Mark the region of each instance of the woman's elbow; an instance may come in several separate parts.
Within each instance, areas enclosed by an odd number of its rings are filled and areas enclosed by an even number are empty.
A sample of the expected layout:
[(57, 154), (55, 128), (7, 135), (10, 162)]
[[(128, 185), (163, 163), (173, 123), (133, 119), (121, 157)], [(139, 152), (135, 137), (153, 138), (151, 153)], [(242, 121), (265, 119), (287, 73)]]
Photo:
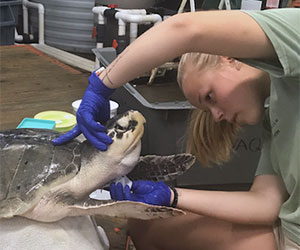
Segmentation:
[(194, 13), (181, 13), (183, 14), (178, 14), (171, 17), (166, 20), (168, 23), (168, 30), (169, 32), (173, 32), (177, 34), (180, 34), (181, 40), (184, 42), (184, 46), (181, 46), (186, 50), (182, 52), (184, 53), (191, 52), (195, 50), (195, 39), (198, 38), (201, 33), (201, 27), (199, 27), (195, 21), (193, 15), (190, 15)]

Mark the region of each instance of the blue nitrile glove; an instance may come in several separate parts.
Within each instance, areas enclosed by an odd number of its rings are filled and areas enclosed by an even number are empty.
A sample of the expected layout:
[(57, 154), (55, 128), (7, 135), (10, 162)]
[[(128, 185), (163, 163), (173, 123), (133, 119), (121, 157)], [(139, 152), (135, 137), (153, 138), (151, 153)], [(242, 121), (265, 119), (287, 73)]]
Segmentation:
[(95, 70), (89, 78), (89, 85), (85, 92), (81, 103), (76, 116), (77, 120), (77, 124), (72, 130), (65, 134), (53, 140), (53, 145), (60, 145), (65, 143), (73, 139), (82, 133), (96, 148), (102, 151), (107, 150), (107, 145), (111, 144), (112, 140), (106, 133), (106, 128), (102, 124), (106, 122), (110, 117), (110, 107), (109, 100), (114, 90), (106, 87), (100, 79)]
[(123, 185), (120, 183), (112, 183), (110, 186), (110, 194), (113, 200), (125, 200), (136, 201), (145, 203), (153, 205), (170, 206), (171, 192), (170, 188), (163, 182), (159, 182), (145, 181), (139, 180), (141, 181), (134, 181), (131, 188), (127, 184), (123, 189)]

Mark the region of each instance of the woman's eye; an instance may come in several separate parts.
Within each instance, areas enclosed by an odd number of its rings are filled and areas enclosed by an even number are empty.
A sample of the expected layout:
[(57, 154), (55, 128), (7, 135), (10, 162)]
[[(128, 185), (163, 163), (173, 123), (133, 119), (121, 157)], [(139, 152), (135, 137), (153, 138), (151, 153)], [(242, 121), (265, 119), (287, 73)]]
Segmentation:
[(212, 93), (210, 92), (205, 96), (205, 100), (210, 103), (211, 102), (213, 101)]

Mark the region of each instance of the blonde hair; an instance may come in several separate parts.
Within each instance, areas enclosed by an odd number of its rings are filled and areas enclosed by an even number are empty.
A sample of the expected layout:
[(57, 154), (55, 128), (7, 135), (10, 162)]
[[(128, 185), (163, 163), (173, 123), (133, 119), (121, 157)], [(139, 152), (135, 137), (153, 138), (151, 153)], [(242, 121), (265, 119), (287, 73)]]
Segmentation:
[(180, 87), (182, 88), (182, 81), (185, 71), (186, 66), (187, 68), (187, 64), (192, 65), (197, 70), (200, 72), (205, 70), (215, 68), (219, 65), (220, 61), (220, 56), (207, 54), (201, 53), (197, 53), (193, 52), (191, 53), (187, 53), (181, 56), (181, 58), (178, 66), (177, 81)]
[[(234, 140), (236, 138), (239, 128), (238, 124), (233, 124), (226, 121), (215, 122), (211, 113), (206, 110), (196, 109), (191, 112), (187, 129), (187, 143), (186, 148), (187, 152), (194, 154), (203, 166), (208, 166), (212, 164), (221, 164), (228, 161), (230, 159)], [(191, 65), (201, 72), (218, 66), (220, 61), (220, 56), (198, 53), (187, 53), (182, 56), (178, 68), (178, 72), (177, 79), (180, 86), (182, 89), (182, 81), (187, 64)]]

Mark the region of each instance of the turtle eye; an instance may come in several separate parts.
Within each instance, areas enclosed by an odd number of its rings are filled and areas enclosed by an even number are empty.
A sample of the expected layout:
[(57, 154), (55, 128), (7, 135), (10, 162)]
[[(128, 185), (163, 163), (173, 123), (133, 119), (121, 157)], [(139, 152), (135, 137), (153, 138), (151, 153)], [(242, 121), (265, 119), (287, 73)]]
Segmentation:
[(121, 126), (122, 125), (116, 124), (115, 127), (115, 129), (120, 130), (124, 130), (126, 129)]
[(137, 126), (138, 122), (135, 120), (130, 120), (129, 123), (128, 130), (130, 130), (134, 131), (136, 126)]

